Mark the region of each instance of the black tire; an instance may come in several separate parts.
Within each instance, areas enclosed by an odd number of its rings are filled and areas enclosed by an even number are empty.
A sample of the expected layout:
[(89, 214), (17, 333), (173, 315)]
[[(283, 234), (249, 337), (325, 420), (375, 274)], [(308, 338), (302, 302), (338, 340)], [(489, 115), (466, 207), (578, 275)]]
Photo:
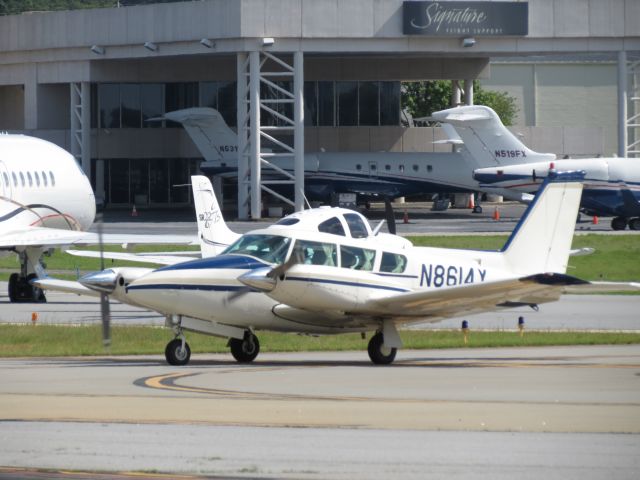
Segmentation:
[(177, 338), (168, 343), (165, 349), (165, 356), (167, 361), (170, 365), (179, 366), (185, 365), (189, 362), (191, 353), (189, 345), (185, 342), (185, 347), (183, 351), (182, 346), (182, 340)]
[(37, 278), (37, 274), (31, 274), (27, 276), (27, 283), (31, 290), (31, 301), (35, 303), (46, 303), (46, 297), (43, 290), (38, 287), (30, 285), (31, 281)]
[(368, 346), (368, 353), (371, 360), (374, 364), (381, 365), (386, 365), (391, 364), (394, 360), (397, 352), (397, 348), (383, 348), (383, 337), (382, 333), (378, 332), (370, 340)]
[(243, 339), (236, 339), (234, 338), (230, 339), (229, 344), (231, 352), (236, 361), (240, 363), (250, 363), (258, 356), (260, 349), (260, 345), (257, 337), (251, 333), (244, 336), (246, 337)]
[(627, 222), (626, 218), (622, 217), (616, 217), (612, 219), (611, 226), (613, 230), (625, 230), (626, 226), (627, 226)]
[(12, 273), (9, 278), (8, 289), (9, 302), (14, 303), (18, 301), (17, 292), (17, 287), (19, 279), (18, 273)]
[(630, 220), (628, 224), (629, 225), (629, 229), (632, 230), (636, 231), (640, 230), (640, 218), (634, 218)]
[(481, 214), (483, 211), (482, 207), (478, 205), (477, 205), (473, 207), (472, 213), (478, 214)]

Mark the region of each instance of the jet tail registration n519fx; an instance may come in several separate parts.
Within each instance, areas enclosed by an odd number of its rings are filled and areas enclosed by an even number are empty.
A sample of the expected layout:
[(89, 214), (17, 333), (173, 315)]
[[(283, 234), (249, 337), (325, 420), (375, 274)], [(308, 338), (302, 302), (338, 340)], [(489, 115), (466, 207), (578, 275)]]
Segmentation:
[[(96, 211), (94, 195), (87, 177), (77, 163), (74, 157), (63, 149), (47, 141), (23, 135), (0, 135), (0, 252), (15, 252), (20, 258), (20, 272), (11, 274), (9, 281), (9, 301), (45, 301), (45, 296), (40, 288), (32, 284), (33, 279), (45, 277), (41, 262), (42, 253), (54, 247), (96, 244), (101, 243), (98, 234), (86, 232), (93, 222)], [(195, 239), (175, 236), (104, 235), (101, 242), (115, 244), (158, 243), (190, 243)]]
[(397, 331), (399, 325), (420, 322), (435, 322), (448, 317), (470, 314), (518, 305), (536, 305), (557, 300), (568, 287), (595, 286), (566, 274), (568, 261), (582, 188), (581, 174), (560, 174), (546, 181), (500, 252), (416, 247), (402, 237), (372, 231), (365, 218), (351, 210), (325, 207), (294, 213), (267, 228), (246, 233), (218, 256), (166, 266), (139, 277), (125, 286), (124, 294), (130, 302), (161, 312), (177, 337), (166, 346), (165, 354), (169, 364), (180, 365), (189, 362), (190, 350), (183, 332), (194, 331), (229, 338), (231, 353), (240, 362), (253, 362), (259, 351), (258, 330), (319, 334), (355, 332), (375, 332), (368, 344), (369, 357), (376, 364), (391, 364), (402, 343)]

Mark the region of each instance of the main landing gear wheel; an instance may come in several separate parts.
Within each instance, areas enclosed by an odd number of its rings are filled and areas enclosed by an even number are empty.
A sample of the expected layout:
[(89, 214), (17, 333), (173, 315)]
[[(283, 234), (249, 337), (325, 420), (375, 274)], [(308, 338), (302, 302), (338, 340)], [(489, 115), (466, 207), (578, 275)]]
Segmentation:
[(250, 363), (258, 356), (260, 349), (260, 345), (257, 337), (251, 333), (247, 333), (243, 339), (230, 338), (229, 343), (230, 349), (233, 356), (239, 363)]
[(629, 224), (629, 229), (632, 230), (636, 231), (640, 230), (640, 218), (634, 218), (630, 220), (629, 221), (628, 226)]
[(370, 340), (368, 346), (368, 353), (371, 360), (374, 364), (383, 365), (391, 364), (394, 360), (397, 352), (396, 348), (383, 347), (383, 337), (382, 333), (378, 332)]
[(26, 277), (21, 277), (17, 272), (10, 275), (8, 286), (8, 295), (11, 303), (15, 303), (19, 302), (24, 303), (46, 303), (46, 297), (43, 290), (38, 287), (33, 286), (30, 282), (38, 277), (34, 274), (31, 274)]
[(612, 219), (611, 226), (613, 230), (623, 230), (627, 227), (627, 222), (626, 218), (622, 217), (616, 217)]
[(165, 356), (167, 361), (170, 365), (179, 366), (185, 365), (189, 362), (191, 353), (188, 343), (184, 342), (184, 349), (182, 346), (182, 341), (180, 338), (176, 338), (168, 343), (165, 349)]

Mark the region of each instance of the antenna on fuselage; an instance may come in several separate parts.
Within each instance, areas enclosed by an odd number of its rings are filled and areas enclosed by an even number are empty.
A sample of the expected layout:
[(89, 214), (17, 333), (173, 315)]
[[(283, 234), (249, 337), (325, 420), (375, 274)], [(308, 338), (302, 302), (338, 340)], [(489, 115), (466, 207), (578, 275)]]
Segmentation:
[(308, 209), (312, 209), (311, 205), (306, 196), (303, 189), (301, 189), (301, 193), (304, 199), (306, 204), (307, 204)]

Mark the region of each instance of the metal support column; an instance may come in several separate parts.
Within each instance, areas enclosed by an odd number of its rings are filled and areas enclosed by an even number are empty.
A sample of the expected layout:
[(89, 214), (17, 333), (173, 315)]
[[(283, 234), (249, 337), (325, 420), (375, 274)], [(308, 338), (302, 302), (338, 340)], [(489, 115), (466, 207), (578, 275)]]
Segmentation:
[(294, 53), (294, 78), (293, 82), (294, 104), (294, 168), (295, 210), (300, 211), (304, 209), (304, 111), (303, 90), (304, 84), (303, 61), (303, 54), (300, 50)]
[(627, 94), (626, 143), (627, 147), (626, 156), (631, 157), (640, 158), (640, 55), (636, 52), (627, 53), (626, 73), (627, 84), (626, 86)]
[(251, 207), (251, 219), (261, 219), (261, 160), (260, 155), (261, 147), (260, 114), (260, 63), (259, 52), (254, 51), (249, 53), (249, 88), (250, 106), (249, 110), (250, 114), (250, 154), (249, 159), (251, 183), (250, 185)]
[(473, 99), (473, 79), (466, 79), (464, 83), (464, 93), (465, 105), (472, 105), (474, 104)]
[(618, 77), (618, 157), (627, 157), (627, 56), (625, 51), (620, 51), (618, 54), (618, 63), (617, 67)]
[(249, 107), (248, 90), (249, 73), (248, 68), (249, 59), (247, 53), (237, 53), (237, 121), (238, 143), (237, 161), (238, 169), (238, 218), (244, 220), (249, 218), (250, 186), (249, 181), (249, 118), (248, 111)]
[(78, 82), (70, 84), (70, 88), (71, 146), (71, 152), (82, 167), (86, 174), (91, 178), (90, 133), (90, 82)]

